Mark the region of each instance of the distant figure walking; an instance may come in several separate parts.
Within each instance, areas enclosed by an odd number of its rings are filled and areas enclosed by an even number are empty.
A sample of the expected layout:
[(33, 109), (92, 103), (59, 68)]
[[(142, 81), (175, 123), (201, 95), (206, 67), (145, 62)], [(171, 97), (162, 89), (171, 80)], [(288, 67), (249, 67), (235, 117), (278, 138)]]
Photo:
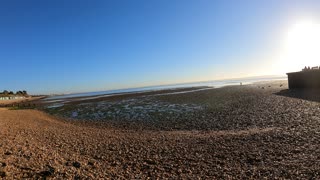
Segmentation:
[(303, 70), (304, 71), (308, 70), (307, 69), (306, 65)]
[(240, 86), (242, 86), (242, 82), (240, 82)]

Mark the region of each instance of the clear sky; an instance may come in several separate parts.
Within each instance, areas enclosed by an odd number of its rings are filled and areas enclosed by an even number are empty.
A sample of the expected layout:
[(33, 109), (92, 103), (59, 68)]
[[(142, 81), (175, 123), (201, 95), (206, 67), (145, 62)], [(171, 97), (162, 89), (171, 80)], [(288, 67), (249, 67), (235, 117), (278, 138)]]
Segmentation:
[(319, 22), (320, 16), (320, 0), (299, 0), (169, 0), (37, 0), (1, 0), (0, 5), (0, 58), (1, 64), (0, 77), (0, 89), (16, 90), (25, 89), (33, 93), (53, 93), (95, 91), (113, 89), (154, 85), (232, 78), (261, 75), (270, 75), (281, 72), (278, 67), (274, 67), (283, 46), (285, 37), (290, 26), (301, 19), (311, 19)]

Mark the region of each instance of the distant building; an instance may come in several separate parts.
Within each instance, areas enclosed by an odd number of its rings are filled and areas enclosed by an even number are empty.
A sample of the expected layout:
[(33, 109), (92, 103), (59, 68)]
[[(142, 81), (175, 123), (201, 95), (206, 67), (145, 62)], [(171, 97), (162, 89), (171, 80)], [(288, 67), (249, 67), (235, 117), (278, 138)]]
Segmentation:
[(3, 96), (1, 97), (0, 95), (0, 100), (9, 100), (9, 97), (5, 97)]
[(9, 96), (11, 95), (8, 96), (4, 95), (0, 95), (0, 101), (3, 100), (13, 100), (26, 98), (23, 96), (11, 96), (13, 95)]
[(320, 71), (319, 67), (311, 67), (313, 68), (308, 67), (308, 68), (305, 67), (302, 71), (298, 72), (287, 73), (288, 77), (288, 83), (289, 89), (302, 88), (308, 88), (312, 89), (319, 88), (320, 90)]

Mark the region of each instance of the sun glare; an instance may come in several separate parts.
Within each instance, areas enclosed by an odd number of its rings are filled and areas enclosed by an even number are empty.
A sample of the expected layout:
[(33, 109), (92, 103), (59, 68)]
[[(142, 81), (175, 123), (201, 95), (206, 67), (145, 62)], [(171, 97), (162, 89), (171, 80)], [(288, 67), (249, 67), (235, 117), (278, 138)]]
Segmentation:
[(286, 42), (285, 59), (283, 62), (283, 67), (284, 65), (288, 71), (297, 71), (301, 69), (306, 66), (320, 66), (320, 24), (316, 23), (312, 21), (301, 21), (301, 22), (294, 24), (288, 32)]

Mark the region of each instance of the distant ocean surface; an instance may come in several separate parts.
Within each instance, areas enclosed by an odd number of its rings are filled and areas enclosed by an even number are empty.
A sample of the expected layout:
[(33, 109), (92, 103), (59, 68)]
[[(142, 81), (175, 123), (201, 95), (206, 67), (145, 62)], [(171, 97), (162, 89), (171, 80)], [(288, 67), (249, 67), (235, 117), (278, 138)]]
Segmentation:
[(241, 79), (223, 80), (210, 81), (202, 82), (189, 83), (179, 84), (169, 85), (153, 86), (137, 88), (120, 89), (116, 90), (111, 90), (95, 92), (79, 93), (62, 95), (56, 96), (52, 96), (45, 99), (43, 100), (55, 100), (68, 98), (87, 97), (93, 96), (108, 95), (116, 94), (129, 93), (160, 90), (172, 89), (181, 88), (200, 87), (204, 86), (218, 88), (225, 86), (234, 85), (239, 85), (241, 82), (243, 85), (263, 81), (285, 80), (288, 78), (286, 77), (281, 76), (277, 77), (261, 77), (245, 78)]

